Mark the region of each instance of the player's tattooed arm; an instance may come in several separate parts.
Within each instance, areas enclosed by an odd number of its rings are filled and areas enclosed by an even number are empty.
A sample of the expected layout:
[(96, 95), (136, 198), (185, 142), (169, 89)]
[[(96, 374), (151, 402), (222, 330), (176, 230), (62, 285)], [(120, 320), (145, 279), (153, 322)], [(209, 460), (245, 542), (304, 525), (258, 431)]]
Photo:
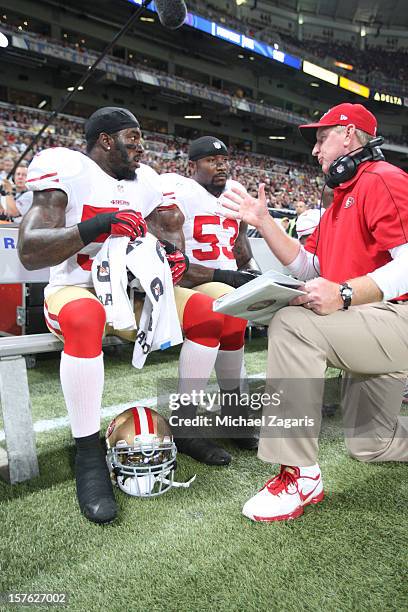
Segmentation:
[(259, 271), (259, 267), (253, 257), (252, 251), (247, 234), (247, 224), (241, 221), (238, 235), (233, 249), (233, 253), (235, 257), (237, 264), (238, 269), (241, 270), (243, 269), (248, 270), (250, 269)]
[(214, 269), (208, 268), (204, 266), (198, 264), (190, 263), (188, 270), (184, 276), (180, 286), (190, 288), (209, 282), (213, 282)]
[(65, 227), (65, 211), (67, 203), (67, 196), (63, 191), (58, 190), (34, 192), (32, 207), (24, 217), (20, 226), (18, 242), (18, 250), (20, 259), (26, 269), (33, 270), (57, 265), (81, 250), (84, 246), (79, 233), (78, 226)]

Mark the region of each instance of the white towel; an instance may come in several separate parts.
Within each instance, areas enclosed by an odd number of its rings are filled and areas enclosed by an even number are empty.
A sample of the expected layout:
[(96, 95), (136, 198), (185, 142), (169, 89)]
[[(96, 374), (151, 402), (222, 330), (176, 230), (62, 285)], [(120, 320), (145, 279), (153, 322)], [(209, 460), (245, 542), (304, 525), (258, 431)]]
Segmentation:
[(150, 234), (131, 243), (127, 237), (109, 237), (105, 242), (95, 258), (92, 267), (92, 276), (97, 297), (105, 307), (108, 323), (116, 330), (137, 329), (132, 305), (127, 294), (127, 268), (135, 276), (146, 295), (137, 334), (132, 360), (132, 366), (142, 369), (148, 353), (153, 350), (164, 349), (181, 343), (183, 339), (176, 308), (171, 272), (163, 250), (154, 236)]

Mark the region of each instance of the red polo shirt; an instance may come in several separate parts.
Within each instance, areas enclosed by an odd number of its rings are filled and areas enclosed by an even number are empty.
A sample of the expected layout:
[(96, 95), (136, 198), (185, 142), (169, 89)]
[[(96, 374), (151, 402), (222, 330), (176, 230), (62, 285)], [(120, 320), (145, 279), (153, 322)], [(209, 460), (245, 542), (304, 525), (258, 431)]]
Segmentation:
[(335, 189), (333, 202), (322, 217), (320, 225), (309, 238), (305, 246), (306, 250), (317, 255), (320, 265), (321, 276), (331, 281), (340, 283), (369, 273), (391, 261), (390, 249), (408, 242), (408, 174), (395, 166), (384, 161), (374, 162), (370, 161), (360, 165), (355, 176)]

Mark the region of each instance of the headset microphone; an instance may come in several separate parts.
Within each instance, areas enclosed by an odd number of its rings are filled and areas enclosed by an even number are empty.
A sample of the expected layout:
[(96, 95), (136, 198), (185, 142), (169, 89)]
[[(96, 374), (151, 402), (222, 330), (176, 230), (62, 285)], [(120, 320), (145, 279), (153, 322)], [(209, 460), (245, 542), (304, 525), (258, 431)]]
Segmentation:
[(187, 16), (187, 9), (184, 0), (155, 0), (156, 8), (160, 22), (165, 27), (171, 29), (178, 29), (183, 25)]
[[(358, 166), (365, 161), (384, 161), (384, 155), (379, 147), (384, 142), (384, 138), (380, 136), (371, 140), (365, 145), (354, 150), (345, 155), (338, 158), (331, 164), (325, 178), (325, 182), (328, 187), (333, 188), (351, 179), (356, 174)], [(350, 155), (356, 151), (360, 151), (355, 155)]]

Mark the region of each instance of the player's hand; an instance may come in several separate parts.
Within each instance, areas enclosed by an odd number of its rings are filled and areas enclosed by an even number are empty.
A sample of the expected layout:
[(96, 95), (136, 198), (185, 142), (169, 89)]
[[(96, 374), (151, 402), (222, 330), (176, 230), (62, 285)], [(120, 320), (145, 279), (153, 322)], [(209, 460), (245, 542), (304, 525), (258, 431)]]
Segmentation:
[(107, 213), (101, 213), (77, 224), (80, 236), (84, 245), (94, 242), (100, 236), (104, 234), (119, 236), (125, 236), (133, 240), (137, 238), (146, 236), (147, 231), (147, 225), (140, 212), (129, 209)]
[(235, 288), (237, 288), (247, 283), (255, 278), (261, 274), (261, 272), (254, 270), (222, 270), (218, 269), (214, 270), (213, 281), (223, 283)]
[(296, 306), (302, 306), (320, 315), (327, 315), (343, 308), (343, 301), (340, 294), (339, 284), (320, 277), (306, 282), (302, 290), (306, 291), (306, 295), (298, 296), (291, 301), (289, 305)]
[(169, 264), (172, 276), (173, 281), (173, 285), (176, 285), (182, 278), (185, 273), (188, 269), (189, 265), (189, 260), (186, 254), (184, 253), (173, 244), (165, 240), (159, 240), (160, 243), (164, 249), (167, 260)]
[(220, 200), (225, 216), (234, 219), (239, 219), (252, 226), (259, 229), (269, 216), (265, 192), (265, 184), (261, 183), (259, 187), (258, 194), (258, 198), (254, 198), (247, 193), (236, 187), (224, 192)]
[(130, 209), (127, 209), (111, 213), (110, 230), (110, 234), (115, 236), (127, 236), (132, 240), (141, 237), (145, 237), (147, 232), (147, 225), (141, 213)]

